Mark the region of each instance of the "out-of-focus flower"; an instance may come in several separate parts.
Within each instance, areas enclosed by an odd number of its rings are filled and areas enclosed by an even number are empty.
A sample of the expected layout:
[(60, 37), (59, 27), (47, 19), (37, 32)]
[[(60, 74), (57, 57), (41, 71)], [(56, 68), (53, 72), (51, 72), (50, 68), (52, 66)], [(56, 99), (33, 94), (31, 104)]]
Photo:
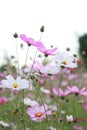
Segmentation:
[(7, 123), (3, 121), (0, 121), (0, 126), (3, 127), (9, 127), (11, 126)]
[(74, 120), (72, 115), (68, 115), (67, 114), (66, 119), (68, 123), (72, 123), (73, 121)]
[(62, 67), (69, 68), (74, 69), (72, 68), (77, 68), (77, 61), (75, 57), (71, 55), (68, 54), (68, 52), (57, 52), (55, 55), (55, 60), (59, 67), (59, 65)]
[(63, 97), (69, 95), (71, 93), (67, 90), (63, 91), (60, 87), (59, 90), (57, 87), (53, 87), (53, 93), (57, 96)]
[(46, 130), (55, 130), (57, 129), (51, 126)]
[(43, 44), (42, 42), (37, 41), (36, 43), (38, 46), (38, 50), (44, 54), (46, 56), (50, 55), (54, 55), (54, 52), (56, 52), (58, 48), (46, 49), (46, 48)]
[(46, 104), (42, 104), (44, 105), (39, 106), (41, 105), (36, 105), (28, 108), (27, 111), (27, 113), (34, 122), (35, 120), (35, 122), (43, 120), (45, 117), (46, 119), (46, 115), (51, 115), (52, 113), (52, 111), (48, 109), (48, 105)]
[(32, 100), (29, 98), (24, 98), (24, 104), (30, 106), (40, 105), (39, 104), (37, 101), (33, 100)]
[(42, 92), (46, 94), (51, 94), (50, 90), (43, 87), (40, 88), (41, 92)]
[(7, 103), (8, 101), (8, 100), (5, 96), (1, 96), (0, 99), (0, 105), (3, 105)]
[(73, 125), (75, 126), (72, 127), (76, 130), (84, 130), (82, 126)]
[(7, 77), (6, 75), (6, 80), (2, 80), (1, 83), (3, 86), (3, 87), (8, 88), (14, 90), (27, 89), (29, 88), (29, 82), (25, 79), (21, 79), (21, 77), (20, 76), (15, 79), (11, 76), (13, 75), (8, 75)]
[(83, 88), (79, 90), (80, 89), (76, 86), (71, 86), (73, 87), (67, 87), (67, 88), (70, 92), (71, 93), (75, 93), (76, 95), (80, 95), (87, 96), (87, 91), (86, 87), (83, 87)]
[(86, 112), (87, 110), (87, 104), (83, 104), (83, 107)]
[(46, 66), (41, 66), (40, 71), (42, 73), (50, 75), (56, 74), (60, 72), (60, 67), (53, 65), (44, 65)]

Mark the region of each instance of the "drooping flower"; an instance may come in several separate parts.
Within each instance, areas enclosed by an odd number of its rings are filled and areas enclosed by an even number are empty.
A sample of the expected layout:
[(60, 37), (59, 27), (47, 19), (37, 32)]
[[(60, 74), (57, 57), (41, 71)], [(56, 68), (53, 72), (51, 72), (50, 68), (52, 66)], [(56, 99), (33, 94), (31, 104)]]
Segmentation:
[(77, 64), (76, 59), (74, 56), (68, 54), (68, 52), (57, 52), (55, 55), (55, 59), (56, 63), (62, 67), (69, 68), (74, 69), (72, 68), (77, 68)]
[(50, 55), (54, 55), (54, 52), (56, 52), (58, 48), (56, 48), (46, 49), (46, 48), (42, 42), (37, 41), (36, 43), (38, 46), (38, 50), (44, 54), (46, 56)]
[(12, 75), (8, 75), (7, 77), (6, 75), (6, 80), (2, 80), (1, 83), (3, 86), (3, 87), (8, 88), (14, 90), (27, 89), (29, 88), (29, 82), (25, 79), (21, 79), (21, 77), (19, 76), (15, 79), (16, 78), (12, 77)]
[(27, 114), (30, 116), (31, 120), (35, 121), (35, 122), (43, 120), (45, 117), (46, 119), (46, 115), (51, 115), (52, 113), (52, 111), (48, 109), (48, 105), (46, 104), (42, 104), (44, 105), (39, 106), (41, 105), (36, 105), (28, 108), (27, 110)]
[(1, 96), (0, 99), (0, 105), (3, 105), (7, 103), (8, 101), (8, 100), (5, 96)]

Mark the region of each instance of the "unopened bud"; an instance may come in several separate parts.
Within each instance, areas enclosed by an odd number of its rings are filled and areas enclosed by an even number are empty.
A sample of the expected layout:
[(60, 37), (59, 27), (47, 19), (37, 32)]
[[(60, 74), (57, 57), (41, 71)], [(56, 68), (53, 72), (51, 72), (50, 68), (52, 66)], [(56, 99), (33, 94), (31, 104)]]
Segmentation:
[(14, 38), (18, 38), (18, 34), (16, 32), (13, 36)]
[(71, 51), (70, 50), (69, 46), (68, 48), (66, 48), (67, 51)]
[(44, 27), (43, 25), (40, 29), (41, 32), (44, 32)]

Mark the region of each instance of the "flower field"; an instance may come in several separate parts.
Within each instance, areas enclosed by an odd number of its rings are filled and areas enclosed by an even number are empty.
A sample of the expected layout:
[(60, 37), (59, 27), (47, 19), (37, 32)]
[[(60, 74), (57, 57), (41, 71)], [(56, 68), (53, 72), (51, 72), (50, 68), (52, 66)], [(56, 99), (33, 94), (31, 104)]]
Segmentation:
[[(13, 71), (12, 64), (3, 69), (0, 74), (0, 130), (87, 130), (87, 71), (76, 55), (70, 53), (69, 47), (66, 51), (65, 49), (62, 53), (58, 48), (50, 47), (52, 48), (48, 49), (41, 40), (42, 35), (44, 31), (44, 26), (42, 26), (40, 30), (41, 34), (39, 41), (36, 41), (32, 38), (27, 37), (25, 34), (21, 34), (18, 36), (15, 32), (14, 37), (16, 41), (19, 37), (20, 40), (26, 44), (27, 44), (27, 48), (26, 57), (24, 62), (24, 66), (20, 68), (19, 66), (19, 62), (20, 60), (18, 56), (18, 51), (17, 54), (17, 61)], [(32, 59), (32, 64), (27, 64), (29, 49), (31, 49), (31, 46), (36, 49), (35, 55), (33, 61)], [(37, 52), (41, 53), (38, 57)], [(16, 52), (17, 50), (17, 44), (16, 46)], [(21, 48), (23, 47), (22, 45)]]

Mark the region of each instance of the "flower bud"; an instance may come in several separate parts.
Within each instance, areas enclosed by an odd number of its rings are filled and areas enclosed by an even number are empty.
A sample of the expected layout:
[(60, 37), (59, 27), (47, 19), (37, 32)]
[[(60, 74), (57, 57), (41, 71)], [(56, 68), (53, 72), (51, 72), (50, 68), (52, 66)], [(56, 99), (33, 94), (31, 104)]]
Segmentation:
[(18, 38), (18, 34), (16, 32), (13, 36), (14, 38)]
[(44, 32), (44, 27), (43, 25), (40, 29), (41, 32)]

